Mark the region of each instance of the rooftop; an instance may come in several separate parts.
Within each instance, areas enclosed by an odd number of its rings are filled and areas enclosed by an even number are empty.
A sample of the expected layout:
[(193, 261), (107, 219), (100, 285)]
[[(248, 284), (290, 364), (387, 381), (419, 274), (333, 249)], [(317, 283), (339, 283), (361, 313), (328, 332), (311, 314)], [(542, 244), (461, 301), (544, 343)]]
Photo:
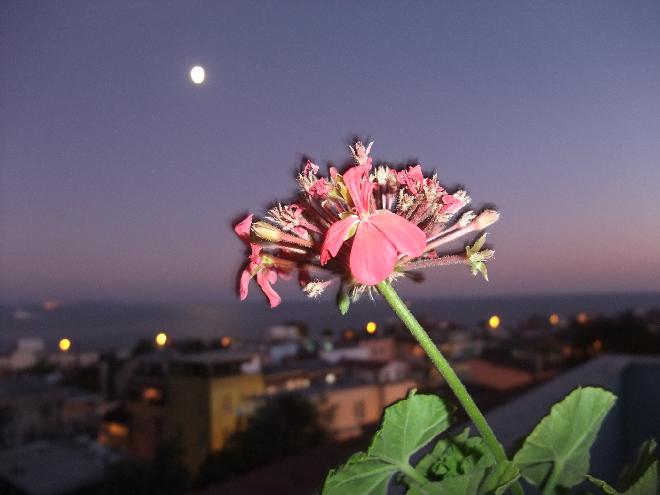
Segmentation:
[(71, 492), (101, 482), (104, 472), (103, 464), (92, 454), (86, 445), (67, 443), (53, 443), (41, 441), (0, 452), (0, 478), (27, 495), (57, 495)]
[(210, 365), (237, 362), (242, 362), (249, 361), (258, 355), (256, 353), (244, 352), (229, 350), (219, 350), (215, 351), (210, 351), (195, 353), (180, 354), (172, 359), (173, 363)]
[(20, 397), (43, 394), (53, 392), (70, 397), (91, 397), (94, 395), (84, 390), (69, 386), (63, 386), (57, 380), (53, 380), (46, 377), (29, 375), (6, 378), (0, 381), (0, 399)]

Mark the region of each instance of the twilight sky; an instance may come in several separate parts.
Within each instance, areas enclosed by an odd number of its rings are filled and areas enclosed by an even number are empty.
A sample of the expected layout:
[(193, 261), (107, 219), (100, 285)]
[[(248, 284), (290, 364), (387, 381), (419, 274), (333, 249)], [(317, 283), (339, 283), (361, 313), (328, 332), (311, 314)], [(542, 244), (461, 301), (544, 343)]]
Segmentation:
[[(490, 267), (491, 283), (472, 277), (465, 266), (427, 272), (428, 283), (406, 290), (406, 295), (450, 295), (599, 291), (660, 290), (660, 2), (360, 2), (44, 1), (6, 0), (0, 3), (0, 300), (102, 298), (131, 300), (222, 299), (233, 297), (234, 276), (242, 261), (242, 246), (230, 230), (230, 220), (248, 209), (260, 214), (266, 204), (294, 192), (293, 172), (304, 152), (320, 163), (345, 161), (347, 141), (355, 134), (375, 140), (373, 157), (395, 163), (417, 158), (449, 187), (464, 183), (477, 206), (493, 202), (502, 212), (502, 220), (490, 229), (490, 241), (498, 253)], [(207, 83), (194, 87), (187, 74), (195, 63), (206, 67)], [(296, 294), (295, 283), (279, 282), (283, 294)]]

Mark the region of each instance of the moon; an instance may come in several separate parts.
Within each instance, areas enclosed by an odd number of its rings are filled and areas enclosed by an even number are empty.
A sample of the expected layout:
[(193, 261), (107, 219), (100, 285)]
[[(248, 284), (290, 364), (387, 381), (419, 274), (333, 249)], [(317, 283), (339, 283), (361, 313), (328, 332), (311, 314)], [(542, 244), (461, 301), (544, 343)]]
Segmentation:
[(198, 85), (203, 83), (205, 79), (205, 71), (203, 67), (199, 66), (194, 66), (190, 71), (190, 77), (193, 83), (197, 84)]

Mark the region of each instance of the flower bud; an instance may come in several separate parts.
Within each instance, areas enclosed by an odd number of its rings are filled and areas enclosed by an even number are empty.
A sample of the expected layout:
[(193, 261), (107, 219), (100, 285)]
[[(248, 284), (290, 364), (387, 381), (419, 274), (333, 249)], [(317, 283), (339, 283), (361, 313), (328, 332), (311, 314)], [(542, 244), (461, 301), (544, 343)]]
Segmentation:
[(476, 215), (477, 214), (473, 211), (471, 210), (466, 212), (462, 215), (458, 221), (458, 226), (462, 228), (467, 226), (469, 224), (475, 219)]
[(282, 238), (283, 232), (276, 227), (264, 221), (260, 221), (252, 224), (252, 230), (254, 234), (263, 239), (272, 242), (279, 242)]
[(500, 217), (500, 213), (494, 210), (485, 210), (480, 213), (472, 223), (474, 230), (482, 230), (488, 227), (497, 221)]

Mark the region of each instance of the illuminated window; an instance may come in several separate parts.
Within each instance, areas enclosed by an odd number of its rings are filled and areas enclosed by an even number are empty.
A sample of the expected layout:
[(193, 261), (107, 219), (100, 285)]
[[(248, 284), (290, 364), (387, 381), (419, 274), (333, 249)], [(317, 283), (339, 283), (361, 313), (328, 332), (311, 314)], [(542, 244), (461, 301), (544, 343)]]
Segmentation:
[(142, 398), (147, 401), (153, 402), (158, 401), (162, 399), (162, 393), (159, 389), (152, 387), (147, 387), (142, 390)]
[(106, 429), (108, 433), (112, 436), (117, 436), (124, 437), (128, 436), (128, 428), (124, 425), (119, 423), (111, 422), (106, 424)]

